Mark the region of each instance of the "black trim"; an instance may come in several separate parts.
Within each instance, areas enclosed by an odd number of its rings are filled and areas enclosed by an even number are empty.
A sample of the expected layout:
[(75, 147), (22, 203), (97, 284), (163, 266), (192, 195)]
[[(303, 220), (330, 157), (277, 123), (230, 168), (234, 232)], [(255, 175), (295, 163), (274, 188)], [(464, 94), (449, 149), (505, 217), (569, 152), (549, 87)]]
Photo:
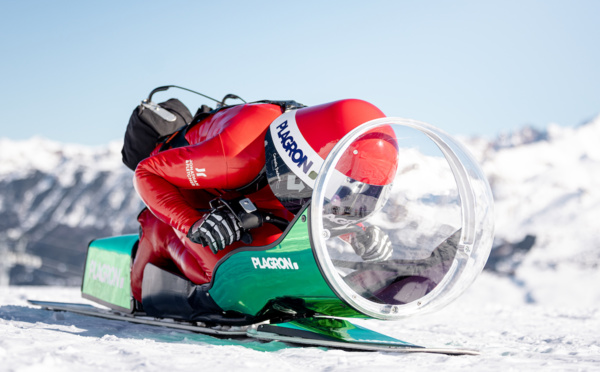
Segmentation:
[(147, 263), (144, 269), (142, 285), (142, 302), (144, 310), (148, 315), (156, 317), (164, 317), (176, 319), (193, 320), (198, 315), (221, 313), (222, 311), (202, 289), (202, 285), (197, 285), (191, 282), (189, 279), (160, 268), (151, 263)]
[(216, 108), (209, 111), (198, 111), (194, 116), (189, 125), (192, 126), (200, 122), (206, 118), (222, 110), (228, 109), (236, 106), (248, 104), (271, 104), (276, 105), (280, 107), (283, 113), (287, 111), (303, 108), (308, 106), (297, 102), (293, 100), (261, 100), (247, 103), (232, 105), (225, 105)]
[(98, 298), (82, 292), (82, 297), (100, 304), (110, 308), (111, 309), (124, 313), (131, 314), (134, 312), (133, 301), (131, 301), (131, 308), (124, 308), (114, 304), (110, 303)]
[(85, 258), (83, 267), (82, 278), (82, 283), (80, 287), (80, 291), (82, 294), (83, 297), (83, 289), (85, 277), (86, 268), (87, 264), (88, 257), (90, 245), (95, 241), (98, 239), (92, 239), (88, 244), (87, 246)]
[(306, 105), (296, 102), (298, 101), (292, 100), (261, 100), (259, 101), (252, 102), (250, 103), (267, 104), (272, 104), (280, 106), (282, 113), (292, 110), (294, 110), (302, 108), (307, 107)]
[[(189, 124), (188, 127), (192, 128), (191, 127), (199, 123), (205, 119), (219, 112), (220, 111), (234, 107), (240, 105), (231, 105), (227, 106), (223, 106), (212, 109), (208, 108), (208, 106), (204, 106), (196, 112), (196, 113)], [(207, 111), (203, 108), (205, 107), (211, 111)]]
[(190, 145), (185, 136), (189, 127), (190, 126), (186, 125), (178, 129), (175, 133), (170, 135), (163, 139), (159, 139), (158, 143), (163, 142), (159, 152), (165, 151), (169, 149), (183, 147)]
[(290, 315), (279, 312), (270, 305), (266, 306), (265, 310), (256, 315), (251, 315), (233, 311), (224, 311), (210, 296), (208, 283), (199, 285), (193, 283), (187, 278), (171, 273), (148, 262), (144, 270), (144, 277), (142, 285), (142, 301), (145, 314), (153, 317), (173, 319), (195, 322), (203, 322), (207, 324), (234, 325), (243, 325), (254, 324), (269, 319), (281, 321), (290, 320)]
[(229, 192), (235, 191), (243, 195), (248, 195), (257, 192), (268, 185), (268, 181), (266, 173), (266, 166), (264, 166), (259, 173), (251, 182), (246, 185), (239, 188), (233, 189), (224, 189), (224, 191)]

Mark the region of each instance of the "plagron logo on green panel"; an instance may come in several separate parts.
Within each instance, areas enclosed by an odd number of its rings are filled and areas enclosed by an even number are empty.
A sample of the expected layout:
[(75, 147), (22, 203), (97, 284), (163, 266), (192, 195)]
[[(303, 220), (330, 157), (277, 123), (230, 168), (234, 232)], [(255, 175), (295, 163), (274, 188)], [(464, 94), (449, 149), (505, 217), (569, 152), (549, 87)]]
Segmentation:
[(263, 258), (255, 257), (251, 257), (252, 263), (255, 269), (269, 269), (292, 270), (298, 270), (299, 268), (298, 263), (294, 262), (288, 257), (261, 257)]
[(129, 255), (90, 247), (87, 260), (82, 291), (85, 293), (105, 301), (128, 309), (130, 305), (130, 269), (131, 259)]
[(90, 272), (89, 276), (92, 280), (97, 281), (111, 287), (113, 287), (116, 289), (123, 289), (124, 285), (125, 279), (122, 268), (109, 264), (101, 262), (91, 259), (88, 263)]

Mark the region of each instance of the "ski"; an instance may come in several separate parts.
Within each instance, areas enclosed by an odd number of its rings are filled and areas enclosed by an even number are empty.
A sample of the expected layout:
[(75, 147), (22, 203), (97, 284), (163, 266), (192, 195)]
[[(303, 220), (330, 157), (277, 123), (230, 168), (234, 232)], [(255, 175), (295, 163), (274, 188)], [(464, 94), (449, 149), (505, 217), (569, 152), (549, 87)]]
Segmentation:
[(148, 325), (177, 329), (218, 336), (237, 336), (246, 337), (246, 327), (207, 327), (198, 323), (180, 321), (136, 315), (128, 314), (100, 308), (88, 304), (74, 303), (50, 302), (45, 301), (27, 300), (30, 304), (35, 305), (47, 310), (56, 311), (64, 311), (82, 315), (98, 317), (106, 319), (116, 320)]
[(278, 341), (313, 346), (318, 346), (330, 348), (343, 349), (358, 351), (377, 351), (399, 353), (428, 353), (452, 355), (479, 355), (480, 351), (456, 348), (436, 348), (420, 346), (401, 346), (393, 345), (357, 343), (328, 340), (306, 339), (305, 338), (284, 336), (267, 332), (256, 331), (250, 328), (247, 332), (250, 336), (265, 341)]
[(472, 350), (444, 348), (434, 348), (417, 345), (397, 339), (357, 325), (343, 319), (328, 317), (316, 317), (312, 318), (303, 318), (283, 323), (258, 325), (258, 327), (246, 330), (249, 336), (264, 340), (275, 340), (284, 342), (343, 349), (362, 351), (381, 351), (399, 353), (413, 353), (417, 352), (436, 353), (451, 355), (478, 355), (479, 352)]
[(417, 345), (396, 339), (354, 324), (340, 318), (320, 317), (300, 319), (283, 323), (269, 324), (257, 324), (243, 327), (237, 326), (233, 327), (227, 326), (208, 327), (201, 323), (181, 321), (128, 314), (100, 308), (87, 304), (54, 302), (27, 300), (30, 304), (52, 311), (64, 311), (82, 315), (176, 329), (220, 337), (246, 337), (263, 341), (276, 341), (303, 346), (322, 347), (357, 351), (377, 351), (399, 353), (431, 353), (451, 355), (479, 355), (478, 351), (456, 348), (434, 348)]

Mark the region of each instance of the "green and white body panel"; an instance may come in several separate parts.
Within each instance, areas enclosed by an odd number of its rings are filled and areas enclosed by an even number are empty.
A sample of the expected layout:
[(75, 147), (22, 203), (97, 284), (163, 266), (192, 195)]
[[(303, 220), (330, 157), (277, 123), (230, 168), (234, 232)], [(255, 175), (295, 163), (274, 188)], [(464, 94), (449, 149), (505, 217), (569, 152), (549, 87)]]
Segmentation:
[(130, 277), (132, 258), (132, 252), (138, 241), (138, 235), (126, 235), (94, 240), (89, 244), (82, 283), (82, 296), (86, 298), (97, 302), (119, 311), (132, 312), (131, 281)]
[(215, 271), (209, 295), (224, 311), (234, 311), (254, 316), (263, 311), (268, 304), (277, 306), (279, 310), (292, 311), (296, 309), (282, 309), (287, 304), (299, 304), (307, 310), (331, 316), (350, 317), (364, 317), (364, 315), (349, 307), (335, 295), (323, 277), (310, 245), (308, 209), (305, 209), (295, 220), (283, 239), (266, 248), (243, 248), (234, 252), (220, 263)]
[[(311, 248), (309, 232), (308, 208), (300, 213), (280, 240), (268, 246), (240, 248), (227, 256), (218, 264), (215, 270), (209, 294), (219, 307), (225, 311), (233, 311), (254, 317), (265, 311), (268, 306), (276, 306), (278, 310), (290, 313), (296, 312), (315, 313), (343, 317), (366, 317), (341, 301), (330, 288), (320, 271)], [(132, 312), (130, 282), (131, 253), (138, 242), (138, 235), (125, 235), (92, 241), (89, 246), (82, 287), (82, 296), (114, 309), (126, 312)]]

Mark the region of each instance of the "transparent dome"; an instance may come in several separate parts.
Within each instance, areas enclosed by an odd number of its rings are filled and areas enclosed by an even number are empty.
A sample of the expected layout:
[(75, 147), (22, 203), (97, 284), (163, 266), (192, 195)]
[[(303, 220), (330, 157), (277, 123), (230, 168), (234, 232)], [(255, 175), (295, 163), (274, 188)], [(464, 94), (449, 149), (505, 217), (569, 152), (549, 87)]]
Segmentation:
[[(318, 263), (329, 285), (340, 298), (362, 314), (381, 319), (396, 319), (441, 308), (459, 296), (481, 272), (489, 255), (493, 238), (493, 200), (489, 185), (481, 170), (470, 154), (451, 136), (428, 124), (401, 118), (384, 118), (368, 122), (355, 129), (338, 142), (326, 159), (316, 180), (310, 212), (312, 242)], [(379, 138), (377, 133), (383, 133), (380, 141), (394, 142), (394, 151), (363, 153), (365, 139)], [(363, 167), (365, 160), (373, 168)], [(388, 173), (381, 177), (380, 170)]]

